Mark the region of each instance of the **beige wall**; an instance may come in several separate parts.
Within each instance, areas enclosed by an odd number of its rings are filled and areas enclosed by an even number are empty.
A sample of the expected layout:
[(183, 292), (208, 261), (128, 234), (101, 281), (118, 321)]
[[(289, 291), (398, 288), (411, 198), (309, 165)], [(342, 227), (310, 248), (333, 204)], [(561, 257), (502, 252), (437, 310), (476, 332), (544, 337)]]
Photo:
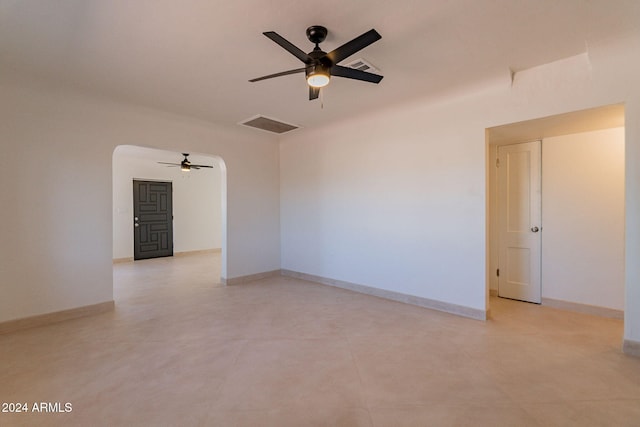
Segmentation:
[(624, 308), (624, 128), (605, 130), (543, 139), (542, 182), (543, 189), (542, 198), (543, 229), (542, 240), (542, 291), (543, 297), (620, 310)]

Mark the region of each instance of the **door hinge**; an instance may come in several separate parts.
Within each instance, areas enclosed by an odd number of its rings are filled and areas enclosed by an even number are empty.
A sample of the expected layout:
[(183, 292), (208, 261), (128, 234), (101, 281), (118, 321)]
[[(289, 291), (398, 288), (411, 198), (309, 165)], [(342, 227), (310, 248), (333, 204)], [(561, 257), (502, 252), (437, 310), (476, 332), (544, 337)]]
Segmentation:
[(496, 276), (499, 277), (500, 275), (500, 269), (497, 269), (496, 272)]
[(499, 167), (500, 166), (500, 162), (499, 158), (496, 158), (496, 167)]

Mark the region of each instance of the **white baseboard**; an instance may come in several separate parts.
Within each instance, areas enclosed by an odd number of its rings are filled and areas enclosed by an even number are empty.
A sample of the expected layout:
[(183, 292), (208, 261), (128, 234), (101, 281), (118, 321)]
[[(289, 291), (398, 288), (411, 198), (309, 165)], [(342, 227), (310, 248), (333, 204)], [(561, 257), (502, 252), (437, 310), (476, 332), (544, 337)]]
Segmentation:
[(281, 272), (282, 275), (331, 286), (377, 297), (418, 306), (470, 318), (477, 320), (487, 320), (487, 313), (486, 311), (444, 302), (377, 288), (343, 281), (326, 278), (319, 276), (282, 269)]
[(2, 322), (0, 324), (0, 334), (4, 334), (26, 329), (42, 326), (82, 317), (90, 316), (114, 310), (116, 303), (112, 300), (106, 302), (55, 312)]
[(178, 257), (183, 256), (206, 254), (221, 253), (223, 249), (219, 248), (214, 248), (212, 249), (197, 250), (189, 251), (174, 252), (174, 256)]
[(628, 340), (624, 340), (623, 345), (623, 352), (628, 355), (636, 357), (640, 357), (640, 342), (636, 341)]
[(619, 319), (624, 319), (624, 311), (603, 307), (584, 304), (547, 298), (542, 298), (542, 305), (549, 307), (578, 312), (598, 316)]
[(269, 271), (255, 274), (242, 276), (231, 278), (221, 278), (221, 284), (230, 286), (243, 284), (263, 279), (280, 275), (280, 270)]
[[(198, 250), (188, 251), (174, 252), (173, 256), (176, 257), (205, 254), (213, 254), (222, 252), (222, 248), (215, 248), (211, 249)], [(123, 258), (115, 258), (112, 260), (113, 264), (132, 262), (134, 261), (134, 257), (125, 257)]]

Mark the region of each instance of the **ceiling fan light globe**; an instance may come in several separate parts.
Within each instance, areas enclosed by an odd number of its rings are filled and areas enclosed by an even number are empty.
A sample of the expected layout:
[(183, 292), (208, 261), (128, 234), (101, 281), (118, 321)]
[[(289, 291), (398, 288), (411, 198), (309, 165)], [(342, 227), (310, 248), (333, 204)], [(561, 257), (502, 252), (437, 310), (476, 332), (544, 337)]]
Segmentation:
[(328, 75), (327, 75), (319, 73), (308, 76), (307, 81), (309, 85), (316, 88), (320, 88), (325, 86), (329, 84), (330, 78)]

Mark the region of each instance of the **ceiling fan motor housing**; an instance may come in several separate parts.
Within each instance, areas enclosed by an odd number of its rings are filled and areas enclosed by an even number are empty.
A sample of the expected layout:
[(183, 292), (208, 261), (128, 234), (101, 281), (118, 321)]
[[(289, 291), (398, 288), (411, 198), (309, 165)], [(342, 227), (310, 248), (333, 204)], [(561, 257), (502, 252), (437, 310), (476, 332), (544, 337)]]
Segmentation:
[(325, 52), (318, 47), (316, 47), (313, 51), (308, 54), (313, 61), (308, 63), (305, 69), (306, 76), (307, 80), (315, 75), (319, 75), (330, 76), (331, 74), (330, 70), (333, 65), (330, 59), (327, 57)]

